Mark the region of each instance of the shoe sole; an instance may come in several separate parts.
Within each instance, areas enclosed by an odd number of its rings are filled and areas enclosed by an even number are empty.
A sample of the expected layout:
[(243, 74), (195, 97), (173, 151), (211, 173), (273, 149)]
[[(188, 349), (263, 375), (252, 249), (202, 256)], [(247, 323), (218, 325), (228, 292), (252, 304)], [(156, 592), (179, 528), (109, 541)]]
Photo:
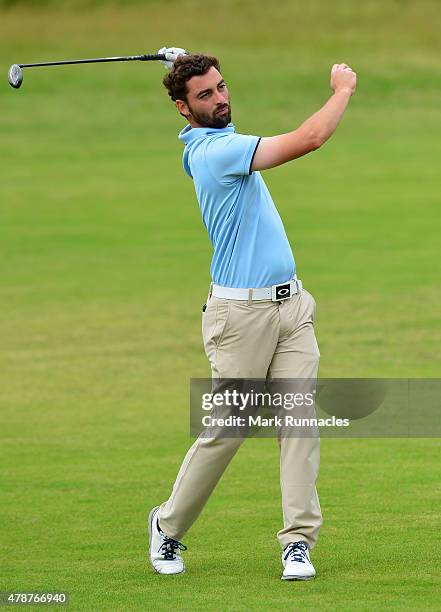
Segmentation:
[(155, 506), (150, 512), (148, 516), (148, 520), (149, 542), (149, 555), (150, 563), (155, 573), (157, 573), (161, 575), (177, 575), (185, 573), (185, 566), (183, 570), (184, 571), (173, 573), (175, 574), (164, 574), (158, 571), (154, 566), (150, 558), (150, 554), (152, 538), (152, 521), (154, 513), (159, 509), (159, 506)]
[(298, 576), (283, 576), (282, 575), (281, 580), (285, 580), (292, 581), (297, 580), (306, 581), (311, 580), (315, 578), (315, 576), (304, 577)]

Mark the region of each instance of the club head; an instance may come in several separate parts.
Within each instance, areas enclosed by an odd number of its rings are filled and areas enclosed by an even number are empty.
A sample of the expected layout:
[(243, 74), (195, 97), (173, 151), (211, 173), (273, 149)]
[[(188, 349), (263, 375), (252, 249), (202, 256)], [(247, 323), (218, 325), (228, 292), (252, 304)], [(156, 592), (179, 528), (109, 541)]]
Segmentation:
[(20, 88), (21, 85), (23, 80), (23, 74), (22, 70), (20, 66), (16, 64), (13, 64), (10, 68), (8, 74), (8, 80), (11, 86), (15, 88)]

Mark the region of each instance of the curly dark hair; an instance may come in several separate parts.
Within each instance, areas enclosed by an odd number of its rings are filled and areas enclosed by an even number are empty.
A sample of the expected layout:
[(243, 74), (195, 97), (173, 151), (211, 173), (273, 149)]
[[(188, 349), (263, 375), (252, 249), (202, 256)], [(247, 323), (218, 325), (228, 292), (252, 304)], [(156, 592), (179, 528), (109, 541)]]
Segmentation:
[(192, 55), (181, 55), (173, 62), (173, 67), (163, 79), (163, 83), (167, 90), (169, 95), (173, 101), (180, 100), (187, 102), (187, 93), (186, 82), (194, 76), (198, 76), (206, 74), (211, 67), (215, 67), (220, 73), (220, 64), (217, 58), (212, 56), (208, 56), (203, 54), (196, 54)]

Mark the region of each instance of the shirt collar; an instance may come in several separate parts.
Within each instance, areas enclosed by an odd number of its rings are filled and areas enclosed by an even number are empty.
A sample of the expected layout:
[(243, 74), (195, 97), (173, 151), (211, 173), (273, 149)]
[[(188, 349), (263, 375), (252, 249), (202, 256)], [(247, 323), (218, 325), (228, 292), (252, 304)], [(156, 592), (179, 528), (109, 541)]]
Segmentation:
[(235, 132), (235, 128), (234, 124), (230, 123), (226, 127), (222, 128), (204, 127), (198, 128), (194, 128), (189, 124), (180, 132), (178, 137), (186, 144), (199, 139), (204, 138), (208, 135), (213, 134), (231, 133)]

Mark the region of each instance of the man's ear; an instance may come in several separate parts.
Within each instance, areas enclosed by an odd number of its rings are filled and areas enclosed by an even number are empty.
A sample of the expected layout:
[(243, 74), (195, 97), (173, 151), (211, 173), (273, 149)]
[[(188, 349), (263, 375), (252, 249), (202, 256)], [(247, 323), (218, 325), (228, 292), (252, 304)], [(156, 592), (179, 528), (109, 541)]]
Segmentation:
[(179, 113), (187, 119), (191, 113), (186, 102), (178, 99), (175, 103), (177, 109)]

